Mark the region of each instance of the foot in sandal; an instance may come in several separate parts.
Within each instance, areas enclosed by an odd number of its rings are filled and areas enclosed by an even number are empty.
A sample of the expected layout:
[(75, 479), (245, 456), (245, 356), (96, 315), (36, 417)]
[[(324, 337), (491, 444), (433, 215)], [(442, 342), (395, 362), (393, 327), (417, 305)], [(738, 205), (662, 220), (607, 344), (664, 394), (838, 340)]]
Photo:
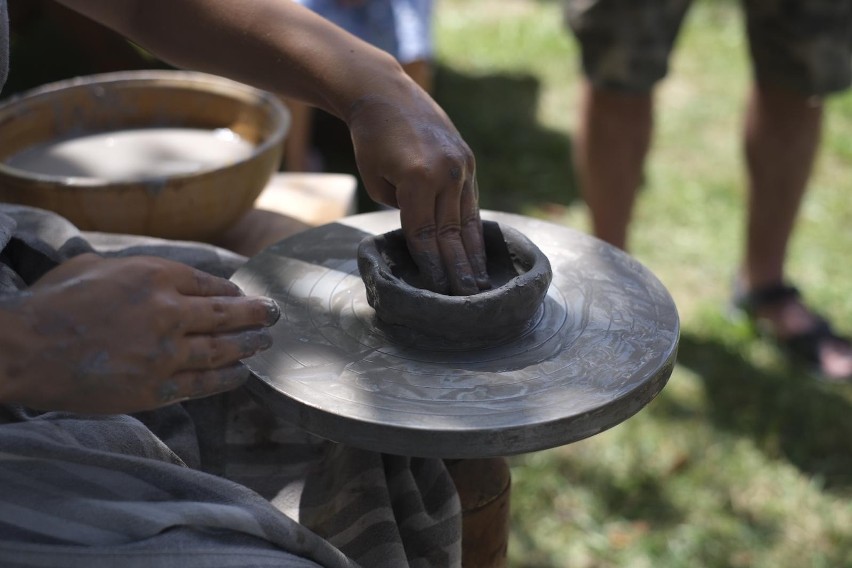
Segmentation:
[(775, 284), (746, 292), (741, 290), (734, 293), (734, 305), (744, 312), (760, 333), (773, 339), (788, 355), (812, 367), (820, 376), (831, 381), (842, 381), (852, 379), (852, 342), (847, 338), (837, 334), (827, 320), (807, 307), (797, 289), (789, 284)]

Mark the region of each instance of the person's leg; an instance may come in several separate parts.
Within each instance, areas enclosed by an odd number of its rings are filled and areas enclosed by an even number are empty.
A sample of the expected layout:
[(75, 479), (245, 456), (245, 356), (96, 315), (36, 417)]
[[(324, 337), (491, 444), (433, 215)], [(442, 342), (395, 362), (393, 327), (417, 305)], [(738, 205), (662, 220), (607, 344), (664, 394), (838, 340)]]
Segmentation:
[(667, 74), (669, 57), (690, 1), (636, 2), (632, 0), (598, 0), (594, 2), (566, 0), (565, 17), (580, 45), (584, 76), (579, 107), (580, 116), (574, 147), (574, 162), (583, 195), (589, 208), (594, 232), (596, 236), (620, 248), (626, 248), (627, 231), (637, 190), (641, 184), (644, 163), (650, 147), (653, 124), (653, 91), (655, 84)]
[[(820, 143), (823, 112), (822, 96), (847, 87), (850, 80), (850, 32), (852, 13), (846, 3), (821, 6), (810, 5), (770, 6), (760, 2), (746, 2), (749, 35), (756, 77), (746, 111), (744, 149), (749, 182), (749, 195), (745, 250), (739, 283), (744, 293), (777, 290), (786, 284), (785, 263), (788, 246)], [(752, 303), (758, 323), (783, 343), (794, 337), (813, 336), (811, 357), (826, 377), (837, 378), (852, 376), (852, 344), (825, 331), (815, 334), (821, 328), (820, 317), (809, 309), (797, 294), (770, 293), (766, 301)], [(806, 23), (816, 21), (823, 23), (816, 27)]]
[(626, 248), (627, 229), (631, 216), (636, 192), (641, 182), (644, 162), (649, 149), (652, 129), (652, 96), (648, 94), (630, 94), (607, 91), (596, 87), (585, 81), (581, 95), (580, 116), (574, 147), (574, 162), (583, 195), (590, 210), (594, 234), (600, 238), (622, 249)]
[[(823, 104), (813, 98), (775, 87), (756, 86), (752, 92), (746, 117), (745, 150), (749, 176), (749, 201), (747, 221), (745, 258), (741, 276), (745, 290), (760, 290), (786, 282), (784, 267), (788, 245), (820, 140)], [(790, 296), (783, 301), (767, 303), (756, 310), (756, 315), (768, 329), (782, 341), (812, 331), (819, 323), (818, 317), (797, 296)], [(844, 340), (827, 337), (817, 345), (819, 366), (824, 374), (831, 378), (852, 376), (852, 347)]]
[(821, 101), (782, 88), (755, 84), (748, 102), (745, 125), (745, 155), (749, 178), (749, 192), (745, 260), (743, 274), (744, 284), (750, 288), (759, 288), (784, 281), (784, 263), (788, 243), (812, 167), (819, 142), (823, 109)]

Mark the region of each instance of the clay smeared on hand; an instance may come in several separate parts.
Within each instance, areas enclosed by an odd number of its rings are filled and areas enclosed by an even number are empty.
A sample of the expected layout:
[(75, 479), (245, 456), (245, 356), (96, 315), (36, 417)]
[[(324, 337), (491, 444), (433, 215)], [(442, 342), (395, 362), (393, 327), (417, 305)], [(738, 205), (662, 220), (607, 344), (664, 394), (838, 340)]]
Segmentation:
[(364, 238), (358, 248), (358, 266), (366, 288), (367, 299), (380, 321), (391, 326), (401, 326), (424, 335), (471, 344), (492, 343), (519, 335), (529, 328), (547, 293), (552, 277), (552, 271), (548, 259), (535, 244), (515, 229), (489, 221), (483, 221), (483, 232), (488, 271), (491, 281), (491, 289), (467, 296), (452, 296), (434, 293), (426, 289), (423, 277), (409, 253), (402, 230)]

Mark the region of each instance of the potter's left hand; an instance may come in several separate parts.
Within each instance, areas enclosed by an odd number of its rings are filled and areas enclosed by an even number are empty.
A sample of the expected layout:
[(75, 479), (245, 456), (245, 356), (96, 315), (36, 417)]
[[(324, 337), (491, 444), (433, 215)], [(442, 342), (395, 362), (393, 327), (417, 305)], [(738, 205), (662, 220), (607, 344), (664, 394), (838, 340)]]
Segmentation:
[(7, 317), (0, 329), (0, 345), (15, 353), (15, 366), (0, 358), (0, 400), (38, 409), (93, 413), (127, 413), (158, 408), (182, 400), (207, 396), (238, 387), (249, 377), (249, 371), (239, 361), (271, 346), (271, 336), (265, 328), (274, 324), (280, 314), (276, 303), (266, 298), (245, 297), (235, 284), (179, 263), (142, 255), (110, 260), (90, 254), (73, 257), (46, 273), (12, 304), (7, 298), (5, 310), (0, 304), (0, 317)]
[(447, 116), (429, 96), (412, 81), (400, 91), (366, 96), (356, 102), (347, 120), (351, 133), (359, 169), (369, 195), (377, 202), (400, 209), (401, 224), (411, 254), (433, 291), (456, 295), (470, 295), (490, 287), (486, 267), (473, 154)]

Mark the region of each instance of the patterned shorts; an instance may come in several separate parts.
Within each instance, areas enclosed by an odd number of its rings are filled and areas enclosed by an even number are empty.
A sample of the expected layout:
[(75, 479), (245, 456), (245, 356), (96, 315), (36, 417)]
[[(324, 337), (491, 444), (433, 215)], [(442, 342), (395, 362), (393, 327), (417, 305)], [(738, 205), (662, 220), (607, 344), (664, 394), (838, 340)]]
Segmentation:
[[(776, 85), (809, 95), (824, 95), (846, 89), (852, 81), (852, 3), (847, 0), (742, 0), (755, 78), (759, 83)], [(598, 87), (631, 92), (647, 92), (667, 73), (669, 56), (691, 0), (565, 0), (566, 21), (575, 34), (581, 46), (583, 69), (590, 81)]]

